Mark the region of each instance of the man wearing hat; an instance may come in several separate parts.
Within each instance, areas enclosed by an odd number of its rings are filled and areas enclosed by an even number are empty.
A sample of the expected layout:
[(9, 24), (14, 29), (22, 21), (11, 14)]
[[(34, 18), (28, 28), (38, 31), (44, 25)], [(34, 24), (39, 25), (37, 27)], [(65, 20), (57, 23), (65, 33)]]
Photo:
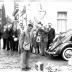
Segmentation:
[(21, 35), (19, 40), (19, 44), (21, 55), (21, 69), (25, 71), (26, 71), (32, 68), (29, 67), (29, 63), (28, 60), (29, 62), (30, 52), (30, 48), (32, 37), (31, 31), (33, 27), (33, 25), (32, 24), (28, 24), (26, 31), (24, 31)]
[(48, 28), (49, 26), (48, 31), (48, 39), (47, 50), (49, 49), (49, 45), (53, 42), (53, 40), (55, 37), (55, 29), (50, 26), (53, 24), (49, 23), (48, 24)]

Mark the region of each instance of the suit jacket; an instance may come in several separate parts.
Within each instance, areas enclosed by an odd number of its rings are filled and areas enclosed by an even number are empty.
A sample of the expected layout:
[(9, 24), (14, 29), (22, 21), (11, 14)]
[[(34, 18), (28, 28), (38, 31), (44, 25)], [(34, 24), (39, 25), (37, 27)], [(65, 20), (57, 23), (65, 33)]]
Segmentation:
[(49, 41), (53, 41), (53, 40), (55, 37), (55, 29), (51, 28), (50, 31), (48, 27), (48, 39)]
[(5, 39), (8, 39), (8, 30), (6, 28), (6, 31), (3, 31), (2, 37)]
[(18, 30), (14, 31), (13, 29), (13, 36), (18, 37)]
[(19, 41), (19, 45), (20, 49), (24, 47), (23, 46), (29, 43), (31, 44), (32, 37), (32, 33), (31, 35), (28, 34), (30, 33), (26, 31), (24, 32), (20, 35)]
[(9, 31), (8, 29), (8, 38), (11, 39), (12, 39), (13, 33), (11, 28)]

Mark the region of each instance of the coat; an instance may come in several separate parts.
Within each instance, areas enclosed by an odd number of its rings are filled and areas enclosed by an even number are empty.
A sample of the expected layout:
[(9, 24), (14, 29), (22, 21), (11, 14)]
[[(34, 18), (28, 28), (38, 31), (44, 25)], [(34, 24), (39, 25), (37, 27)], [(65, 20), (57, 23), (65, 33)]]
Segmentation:
[(55, 37), (55, 29), (51, 28), (50, 30), (48, 29), (49, 30), (48, 33), (48, 40), (52, 42)]
[(8, 39), (8, 32), (7, 28), (5, 32), (4, 30), (2, 35), (3, 39)]
[[(23, 46), (28, 46), (26, 45), (31, 44), (32, 40), (31, 42), (32, 38), (32, 34), (31, 33), (29, 37), (29, 32), (26, 31), (24, 32), (20, 35), (19, 41), (19, 45), (20, 49), (23, 48), (25, 47)], [(29, 47), (29, 49), (30, 49), (30, 48)]]

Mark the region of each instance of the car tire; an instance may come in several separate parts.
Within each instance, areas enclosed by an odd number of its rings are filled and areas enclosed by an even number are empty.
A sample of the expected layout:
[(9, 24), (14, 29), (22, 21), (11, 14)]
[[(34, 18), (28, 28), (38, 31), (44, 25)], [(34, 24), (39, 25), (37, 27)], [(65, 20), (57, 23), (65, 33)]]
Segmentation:
[[(72, 57), (72, 47), (68, 47), (63, 49), (62, 53), (61, 53), (62, 58), (67, 61)], [(67, 53), (69, 51), (69, 53)], [(71, 52), (70, 52), (71, 51)], [(71, 55), (71, 56), (70, 56)]]

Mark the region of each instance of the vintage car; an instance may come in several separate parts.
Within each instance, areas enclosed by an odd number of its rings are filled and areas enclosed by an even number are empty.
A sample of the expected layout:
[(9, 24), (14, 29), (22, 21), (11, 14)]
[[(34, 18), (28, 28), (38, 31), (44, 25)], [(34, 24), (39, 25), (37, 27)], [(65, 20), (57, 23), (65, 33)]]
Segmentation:
[(49, 54), (55, 56), (61, 56), (63, 59), (68, 61), (72, 56), (72, 30), (70, 30), (65, 33), (61, 34), (56, 38), (55, 38), (53, 42), (50, 46), (47, 52)]

